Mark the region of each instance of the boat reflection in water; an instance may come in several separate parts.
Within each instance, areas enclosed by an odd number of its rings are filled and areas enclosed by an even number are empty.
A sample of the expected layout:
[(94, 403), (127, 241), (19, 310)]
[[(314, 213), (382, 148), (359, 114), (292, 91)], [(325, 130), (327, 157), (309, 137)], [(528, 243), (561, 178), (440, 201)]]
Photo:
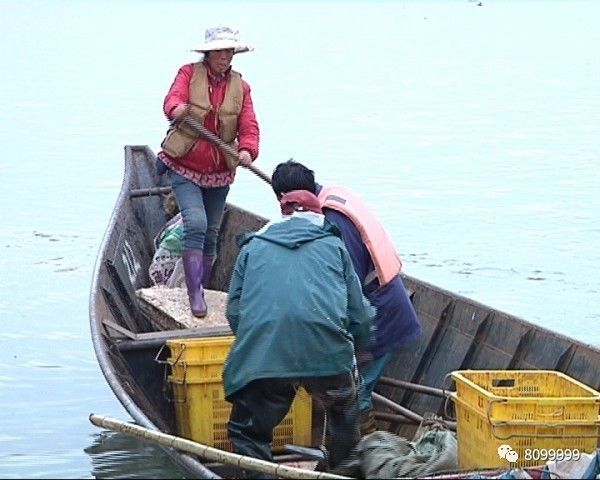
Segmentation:
[(91, 472), (94, 478), (129, 478), (133, 479), (152, 478), (167, 478), (172, 479), (185, 478), (183, 474), (172, 462), (168, 455), (159, 447), (125, 434), (103, 431), (92, 436), (92, 444), (83, 450), (89, 455), (92, 463), (92, 468)]

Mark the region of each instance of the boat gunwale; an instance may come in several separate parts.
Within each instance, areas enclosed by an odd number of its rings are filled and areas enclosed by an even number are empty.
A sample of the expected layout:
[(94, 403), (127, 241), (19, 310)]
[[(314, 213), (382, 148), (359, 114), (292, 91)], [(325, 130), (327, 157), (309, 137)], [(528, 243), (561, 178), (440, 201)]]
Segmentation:
[[(521, 340), (530, 336), (537, 341), (539, 335), (544, 342), (553, 339), (568, 347), (566, 361), (563, 367), (567, 370), (576, 354), (592, 360), (600, 357), (600, 349), (596, 346), (575, 339), (501, 310), (496, 309), (479, 301), (437, 286), (402, 272), (402, 277), (419, 305), (421, 299), (439, 299), (438, 311), (424, 309), (418, 310), (424, 315), (429, 315), (435, 322), (434, 332), (425, 343), (414, 371), (415, 377), (404, 379), (412, 381), (424, 372), (429, 375), (429, 364), (437, 354), (438, 344), (450, 330), (457, 329), (461, 332), (462, 324), (469, 319), (463, 316), (466, 307), (471, 318), (471, 310), (477, 311), (479, 326), (474, 327), (472, 345), (479, 345), (478, 330), (489, 320), (505, 321), (508, 326), (522, 328)], [(163, 431), (147, 416), (143, 407), (123, 386), (123, 376), (117, 365), (110, 357), (111, 339), (118, 346), (121, 342), (133, 348), (137, 346), (136, 340), (126, 339), (120, 340), (111, 336), (102, 318), (105, 301), (100, 295), (102, 287), (101, 283), (106, 272), (105, 262), (120, 220), (134, 211), (130, 204), (130, 191), (136, 182), (137, 164), (135, 154), (144, 155), (143, 163), (146, 173), (153, 173), (151, 163), (155, 158), (154, 152), (147, 146), (126, 145), (125, 151), (124, 177), (107, 226), (99, 248), (94, 267), (89, 301), (90, 327), (95, 351), (102, 373), (113, 392), (129, 414), (142, 426), (159, 432)], [(173, 461), (185, 471), (201, 478), (221, 478), (196, 457), (168, 447), (162, 447)], [(233, 209), (261, 221), (269, 221), (262, 216), (232, 204)], [(481, 345), (504, 354), (510, 353), (497, 346), (499, 342), (488, 342), (485, 336)], [(413, 393), (405, 394), (408, 403), (412, 404)], [(139, 384), (136, 377), (128, 373), (138, 388)], [(107, 315), (115, 321), (114, 315), (108, 308)], [(594, 388), (598, 388), (597, 384), (581, 382)], [(427, 378), (420, 378), (425, 386)], [(460, 311), (455, 316), (454, 307)], [(485, 319), (479, 315), (485, 313)], [(593, 377), (598, 382), (598, 377)]]
[[(153, 151), (147, 146), (125, 145), (125, 157), (124, 174), (120, 190), (98, 250), (93, 270), (89, 304), (90, 325), (92, 341), (99, 366), (109, 386), (121, 404), (137, 423), (146, 428), (160, 432), (161, 431), (148, 417), (124, 388), (118, 376), (116, 367), (107, 354), (109, 346), (103, 337), (102, 322), (97, 311), (99, 288), (103, 265), (109, 247), (109, 243), (117, 222), (123, 211), (129, 198), (129, 191), (132, 180), (133, 166), (133, 153), (135, 149), (144, 150), (147, 156), (154, 157)], [(204, 478), (222, 478), (209, 469), (198, 460), (192, 456), (168, 447), (161, 447), (178, 466), (196, 475), (200, 474)]]

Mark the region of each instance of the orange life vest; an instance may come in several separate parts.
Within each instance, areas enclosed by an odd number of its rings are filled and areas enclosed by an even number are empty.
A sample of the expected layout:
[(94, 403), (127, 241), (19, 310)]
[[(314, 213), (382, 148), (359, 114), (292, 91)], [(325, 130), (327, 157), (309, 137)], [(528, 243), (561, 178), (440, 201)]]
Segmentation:
[(370, 210), (361, 198), (346, 187), (339, 185), (322, 186), (318, 196), (322, 208), (330, 208), (343, 214), (349, 218), (358, 230), (362, 240), (368, 250), (376, 270), (368, 274), (364, 284), (368, 284), (375, 274), (381, 286), (386, 285), (399, 274), (402, 268), (402, 262), (389, 235), (381, 223)]

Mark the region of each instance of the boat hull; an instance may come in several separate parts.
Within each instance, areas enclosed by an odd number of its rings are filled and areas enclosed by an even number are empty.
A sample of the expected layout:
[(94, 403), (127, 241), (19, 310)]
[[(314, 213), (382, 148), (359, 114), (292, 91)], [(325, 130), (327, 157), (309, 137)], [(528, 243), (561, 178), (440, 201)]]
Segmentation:
[[(154, 251), (153, 238), (167, 220), (162, 207), (163, 193), (169, 189), (167, 176), (157, 177), (154, 169), (155, 155), (147, 146), (126, 146), (125, 151), (125, 168), (123, 184), (97, 257), (90, 294), (90, 324), (92, 340), (100, 367), (113, 392), (136, 423), (144, 427), (169, 433), (176, 433), (174, 409), (164, 393), (164, 365), (155, 360), (167, 338), (198, 334), (192, 331), (154, 332), (151, 323), (138, 306), (135, 291), (150, 286), (148, 268)], [(447, 375), (453, 370), (476, 369), (540, 369), (560, 371), (596, 389), (600, 389), (600, 350), (415, 278), (405, 275), (404, 280), (423, 326), (423, 334), (419, 340), (405, 347), (385, 372), (385, 377), (449, 390), (452, 385)], [(235, 239), (239, 233), (258, 230), (267, 219), (228, 203), (224, 214), (218, 244), (219, 253), (210, 287), (217, 290), (226, 291), (238, 250)], [(380, 394), (415, 412), (444, 413), (443, 397), (381, 383), (377, 389)], [(170, 449), (165, 450), (189, 476), (217, 479), (219, 470), (204, 464), (196, 457)], [(410, 439), (417, 425), (388, 420), (384, 427)], [(314, 439), (321, 433), (315, 429)], [(215, 330), (215, 334), (227, 333)]]

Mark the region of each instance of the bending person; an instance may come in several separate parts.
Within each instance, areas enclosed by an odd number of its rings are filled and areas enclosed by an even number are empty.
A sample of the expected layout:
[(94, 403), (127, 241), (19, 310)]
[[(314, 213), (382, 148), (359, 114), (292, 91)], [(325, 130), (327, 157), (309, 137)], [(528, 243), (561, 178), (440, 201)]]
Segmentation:
[(421, 332), (421, 326), (400, 275), (402, 263), (389, 236), (380, 222), (361, 199), (347, 187), (336, 185), (323, 186), (316, 183), (313, 171), (300, 163), (290, 160), (276, 166), (272, 176), (272, 187), (278, 199), (287, 192), (298, 190), (306, 190), (317, 195), (325, 217), (339, 229), (361, 284), (363, 293), (377, 310), (375, 321), (376, 341), (372, 348), (358, 352), (357, 357), (361, 383), (359, 390), (359, 402), (362, 434), (370, 433), (376, 429), (373, 415), (372, 392), (380, 377), (397, 352), (407, 343), (415, 339)]
[(273, 462), (271, 451), (274, 429), (289, 411), (297, 390), (301, 386), (322, 404), (327, 412), (329, 468), (335, 468), (347, 457), (360, 438), (357, 399), (355, 349), (367, 349), (372, 339), (372, 320), (376, 312), (364, 296), (350, 258), (336, 227), (324, 219), (315, 196), (308, 192), (293, 192), (282, 200), (283, 220), (270, 223), (256, 233), (245, 234), (239, 241), (241, 247), (231, 279), (226, 314), (235, 339), (224, 366), (223, 380), (226, 399), (233, 404), (227, 431), (237, 453)]

